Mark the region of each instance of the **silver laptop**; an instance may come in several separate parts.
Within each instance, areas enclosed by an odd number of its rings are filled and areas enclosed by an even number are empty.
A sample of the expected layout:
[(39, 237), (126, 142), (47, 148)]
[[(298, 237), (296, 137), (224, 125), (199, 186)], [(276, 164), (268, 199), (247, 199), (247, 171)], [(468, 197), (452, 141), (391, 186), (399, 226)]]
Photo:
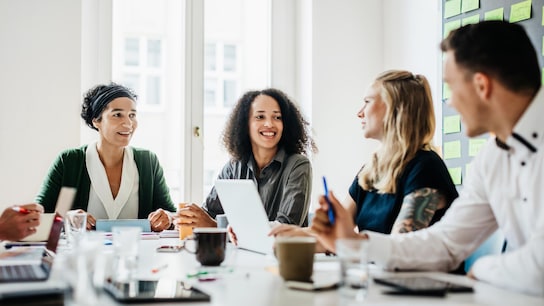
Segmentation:
[[(71, 208), (75, 195), (75, 189), (66, 187), (62, 187), (57, 201), (56, 212), (50, 231), (45, 248), (41, 254), (42, 258), (40, 263), (33, 263), (23, 264), (19, 263), (12, 265), (5, 264), (0, 266), (0, 300), (39, 295), (47, 295), (63, 293), (66, 289), (66, 284), (56, 281), (48, 282), (51, 271), (53, 262), (64, 223), (62, 217), (66, 211), (66, 207)], [(26, 282), (22, 286), (21, 282)]]
[(273, 250), (274, 238), (267, 235), (270, 231), (269, 221), (255, 183), (251, 180), (216, 180), (215, 185), (218, 195), (229, 222), (237, 237), (239, 247), (248, 250), (264, 254), (272, 254)]

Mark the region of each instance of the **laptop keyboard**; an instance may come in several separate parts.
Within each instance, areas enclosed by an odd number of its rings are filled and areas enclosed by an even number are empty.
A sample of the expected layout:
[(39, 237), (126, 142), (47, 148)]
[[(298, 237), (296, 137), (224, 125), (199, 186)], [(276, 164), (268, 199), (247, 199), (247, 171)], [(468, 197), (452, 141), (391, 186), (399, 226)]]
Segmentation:
[(46, 274), (44, 270), (41, 266), (37, 265), (14, 265), (12, 266), (0, 266), (0, 282), (8, 282), (25, 281), (42, 280), (46, 279)]

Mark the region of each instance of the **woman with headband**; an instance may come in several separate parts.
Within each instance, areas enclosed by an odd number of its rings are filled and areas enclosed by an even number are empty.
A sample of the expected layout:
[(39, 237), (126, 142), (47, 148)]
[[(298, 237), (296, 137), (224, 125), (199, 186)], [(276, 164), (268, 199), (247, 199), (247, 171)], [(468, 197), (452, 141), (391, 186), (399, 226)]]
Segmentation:
[(99, 85), (92, 88), (85, 94), (82, 106), (81, 116), (87, 125), (98, 132), (99, 137), (97, 142), (62, 152), (53, 163), (38, 195), (36, 201), (44, 206), (46, 212), (53, 212), (58, 195), (62, 186), (76, 187), (77, 193), (72, 209), (87, 211), (87, 229), (94, 229), (96, 219), (149, 219), (152, 231), (161, 231), (172, 226), (172, 218), (169, 212), (175, 211), (163, 173), (156, 155), (150, 151), (128, 146), (138, 124), (136, 106), (137, 97), (129, 88), (113, 83), (107, 85)]

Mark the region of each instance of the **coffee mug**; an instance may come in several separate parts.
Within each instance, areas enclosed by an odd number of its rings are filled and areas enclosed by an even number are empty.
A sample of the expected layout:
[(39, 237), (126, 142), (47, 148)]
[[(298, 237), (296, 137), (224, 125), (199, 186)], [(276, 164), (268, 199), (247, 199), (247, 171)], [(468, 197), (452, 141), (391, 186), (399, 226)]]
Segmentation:
[(314, 255), (315, 251), (316, 239), (313, 237), (277, 237), (275, 243), (275, 254), (277, 258), (279, 266), (279, 272), (283, 279), (287, 281), (293, 281), (310, 282), (313, 272)]
[(227, 230), (219, 228), (195, 228), (193, 231), (195, 242), (195, 250), (196, 258), (203, 266), (219, 266), (223, 261), (225, 257)]

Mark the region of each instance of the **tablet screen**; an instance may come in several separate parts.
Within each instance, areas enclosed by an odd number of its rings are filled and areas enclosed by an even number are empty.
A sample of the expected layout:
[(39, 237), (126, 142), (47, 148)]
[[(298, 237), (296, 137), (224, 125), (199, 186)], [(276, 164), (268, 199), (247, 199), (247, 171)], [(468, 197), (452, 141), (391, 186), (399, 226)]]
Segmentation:
[(420, 276), (410, 277), (374, 278), (374, 282), (381, 284), (394, 287), (398, 290), (415, 293), (426, 294), (438, 294), (442, 295), (448, 292), (472, 292), (472, 287), (452, 284), (447, 282), (442, 281)]
[(121, 302), (132, 302), (136, 303), (147, 302), (161, 302), (184, 301), (209, 301), (211, 296), (193, 287), (187, 285), (180, 281), (169, 279), (153, 281), (137, 280), (127, 283), (118, 283), (114, 282), (105, 284), (105, 290), (117, 300)]

